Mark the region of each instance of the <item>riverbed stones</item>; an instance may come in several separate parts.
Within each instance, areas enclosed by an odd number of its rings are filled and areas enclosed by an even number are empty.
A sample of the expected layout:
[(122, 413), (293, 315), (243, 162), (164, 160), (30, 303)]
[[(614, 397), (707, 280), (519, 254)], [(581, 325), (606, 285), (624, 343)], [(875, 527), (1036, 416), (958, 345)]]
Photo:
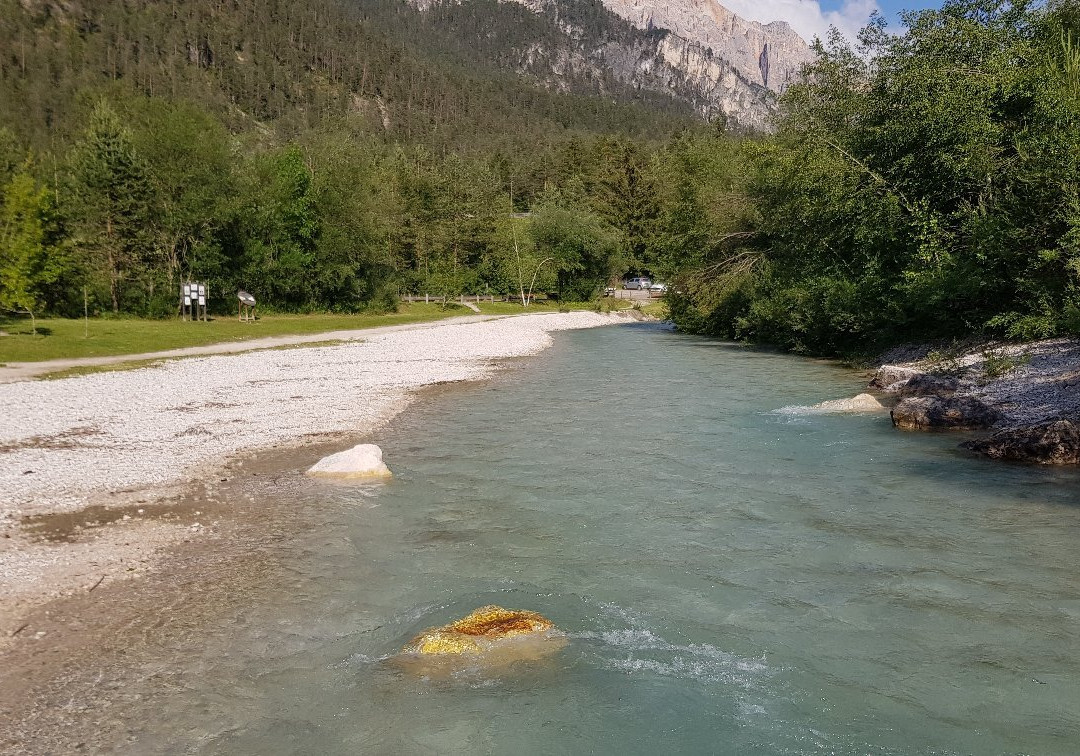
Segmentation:
[(389, 478), (392, 474), (383, 461), (383, 454), (381, 448), (374, 444), (360, 444), (350, 449), (325, 457), (308, 470), (306, 474), (317, 477), (326, 477), (346, 479), (368, 479)]
[(998, 411), (984, 402), (973, 397), (934, 397), (910, 397), (902, 399), (890, 413), (894, 427), (913, 430), (976, 430), (989, 428), (1001, 421), (1002, 417)]
[(1080, 424), (1070, 419), (1056, 419), (1033, 427), (1004, 429), (987, 438), (964, 442), (961, 447), (990, 458), (1035, 464), (1080, 465)]

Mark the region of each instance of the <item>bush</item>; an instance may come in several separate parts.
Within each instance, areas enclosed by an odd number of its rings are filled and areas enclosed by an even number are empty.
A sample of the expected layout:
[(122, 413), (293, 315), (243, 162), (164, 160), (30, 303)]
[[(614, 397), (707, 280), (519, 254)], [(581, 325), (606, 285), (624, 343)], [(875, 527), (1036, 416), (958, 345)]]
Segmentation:
[(383, 283), (377, 287), (370, 300), (367, 306), (367, 311), (377, 314), (397, 313), (400, 302), (400, 293), (396, 284), (390, 283)]

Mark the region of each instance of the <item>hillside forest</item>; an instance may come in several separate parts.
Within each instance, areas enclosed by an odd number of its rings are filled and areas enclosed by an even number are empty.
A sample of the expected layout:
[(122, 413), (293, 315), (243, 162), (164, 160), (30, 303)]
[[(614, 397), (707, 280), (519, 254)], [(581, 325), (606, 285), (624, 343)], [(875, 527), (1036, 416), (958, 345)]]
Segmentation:
[[(537, 289), (566, 300), (589, 300), (626, 274), (649, 274), (672, 282), (669, 306), (680, 329), (773, 343), (801, 352), (845, 356), (908, 340), (986, 333), (1012, 339), (1080, 332), (1080, 9), (1075, 1), (1046, 4), (951, 0), (941, 9), (908, 14), (899, 32), (876, 20), (852, 43), (835, 36), (817, 45), (820, 61), (780, 100), (774, 134), (732, 134), (723, 122), (703, 123), (689, 103), (623, 86), (599, 71), (565, 71), (560, 79), (513, 71), (515, 56), (527, 45), (568, 45), (552, 20), (494, 0), (470, 0), (423, 13), (389, 0), (154, 2), (147, 0), (0, 0), (0, 318), (30, 315), (175, 317), (182, 280), (209, 282), (212, 312), (229, 312), (241, 287), (275, 311), (393, 310), (402, 292), (509, 294), (539, 269)], [(618, 30), (595, 2), (575, 0), (579, 16)], [(445, 33), (476, 28), (487, 25), (474, 39)]]

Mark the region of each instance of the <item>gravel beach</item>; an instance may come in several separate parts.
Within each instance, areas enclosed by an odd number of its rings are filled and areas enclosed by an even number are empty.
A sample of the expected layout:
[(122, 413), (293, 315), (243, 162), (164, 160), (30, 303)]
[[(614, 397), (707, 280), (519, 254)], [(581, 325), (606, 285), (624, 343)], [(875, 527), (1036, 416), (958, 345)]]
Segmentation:
[[(4, 420), (0, 429), (0, 638), (11, 635), (27, 608), (72, 590), (87, 590), (97, 577), (138, 574), (152, 564), (161, 547), (192, 537), (192, 527), (141, 518), (142, 505), (175, 494), (190, 482), (212, 478), (229, 460), (242, 452), (327, 439), (335, 434), (368, 435), (401, 411), (417, 389), (435, 384), (482, 379), (496, 369), (499, 360), (538, 353), (551, 343), (551, 332), (629, 322), (625, 315), (578, 312), (517, 316), (475, 323), (419, 326), (340, 345), (269, 350), (170, 361), (151, 368), (94, 374), (61, 380), (0, 384)], [(39, 517), (139, 505), (123, 518), (103, 517), (109, 524), (60, 544), (29, 536), (25, 524)]]

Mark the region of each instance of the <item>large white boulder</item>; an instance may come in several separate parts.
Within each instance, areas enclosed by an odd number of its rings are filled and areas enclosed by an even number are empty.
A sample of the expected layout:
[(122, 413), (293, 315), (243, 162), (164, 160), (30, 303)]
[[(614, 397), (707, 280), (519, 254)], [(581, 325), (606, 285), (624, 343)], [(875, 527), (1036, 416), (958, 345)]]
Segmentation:
[(809, 408), (817, 413), (853, 413), (882, 411), (887, 408), (875, 397), (864, 392), (852, 398), (824, 401)]
[(320, 477), (349, 478), (389, 478), (392, 474), (383, 461), (382, 449), (374, 444), (360, 444), (350, 449), (325, 457), (307, 471), (308, 475)]

